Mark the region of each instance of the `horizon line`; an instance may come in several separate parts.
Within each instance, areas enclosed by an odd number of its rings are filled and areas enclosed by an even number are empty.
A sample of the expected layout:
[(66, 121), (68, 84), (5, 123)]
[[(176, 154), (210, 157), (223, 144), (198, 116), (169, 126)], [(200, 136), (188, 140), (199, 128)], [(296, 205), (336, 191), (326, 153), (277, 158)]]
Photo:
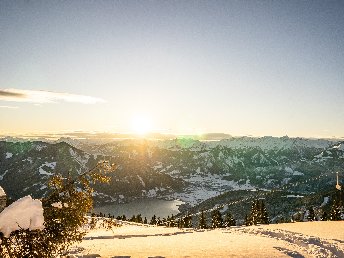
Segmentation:
[(344, 136), (305, 136), (287, 135), (289, 134), (281, 135), (253, 135), (251, 134), (235, 135), (229, 133), (215, 132), (210, 132), (198, 134), (182, 133), (149, 132), (144, 134), (139, 134), (131, 132), (121, 132), (99, 131), (84, 131), (80, 130), (70, 131), (65, 130), (65, 131), (54, 132), (42, 131), (38, 132), (16, 133), (0, 132), (0, 137), (3, 138), (9, 137), (13, 138), (32, 139), (37, 139), (41, 138), (46, 139), (53, 139), (57, 140), (62, 138), (81, 139), (106, 139), (110, 140), (123, 139), (150, 139), (163, 140), (181, 138), (190, 138), (198, 140), (219, 140), (226, 139), (243, 137), (254, 138), (261, 138), (265, 137), (280, 138), (284, 137), (293, 138), (318, 139), (337, 139), (339, 140), (344, 139)]

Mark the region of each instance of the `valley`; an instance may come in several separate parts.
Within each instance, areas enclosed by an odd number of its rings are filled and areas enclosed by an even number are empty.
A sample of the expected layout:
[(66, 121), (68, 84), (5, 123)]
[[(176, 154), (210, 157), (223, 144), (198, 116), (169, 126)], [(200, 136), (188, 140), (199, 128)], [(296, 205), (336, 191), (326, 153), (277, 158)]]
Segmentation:
[[(110, 174), (111, 180), (109, 184), (95, 185), (94, 197), (96, 206), (113, 205), (142, 199), (181, 200), (180, 212), (197, 212), (203, 209), (211, 209), (218, 206), (224, 207), (229, 204), (237, 218), (243, 219), (245, 212), (254, 198), (267, 198), (269, 212), (273, 218), (291, 217), (289, 213), (305, 210), (310, 206), (317, 206), (321, 211), (329, 208), (329, 200), (334, 193), (335, 177), (336, 172), (344, 171), (344, 142), (331, 140), (279, 137), (264, 137), (260, 138), (242, 137), (232, 137), (228, 139), (216, 141), (202, 141), (184, 138), (180, 139), (164, 140), (127, 139), (98, 144), (70, 138), (54, 142), (36, 141), (0, 141), (0, 184), (13, 201), (28, 194), (38, 199), (48, 194), (48, 182), (52, 175), (60, 173), (64, 176), (74, 176), (91, 168), (99, 161), (106, 160), (117, 165), (117, 169)], [(325, 196), (328, 202), (323, 205)]]

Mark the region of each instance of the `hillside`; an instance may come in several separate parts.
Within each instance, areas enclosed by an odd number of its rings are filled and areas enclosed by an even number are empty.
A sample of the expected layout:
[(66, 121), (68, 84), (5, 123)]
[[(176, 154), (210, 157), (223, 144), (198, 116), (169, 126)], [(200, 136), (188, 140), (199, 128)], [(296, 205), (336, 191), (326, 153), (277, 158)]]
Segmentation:
[(131, 198), (137, 198), (145, 196), (149, 196), (158, 192), (179, 190), (181, 184), (180, 180), (172, 178), (171, 176), (149, 169), (143, 160), (134, 162), (130, 159), (117, 158), (113, 156), (93, 155), (78, 149), (64, 142), (57, 143), (35, 142), (8, 142), (0, 141), (0, 183), (9, 197), (13, 199), (17, 199), (29, 194), (36, 198), (40, 198), (46, 195), (48, 190), (47, 186), (50, 178), (56, 173), (60, 173), (64, 176), (70, 175), (72, 177), (93, 167), (98, 161), (107, 160), (118, 165), (118, 169), (110, 174), (112, 184), (96, 185), (94, 194), (96, 201), (100, 203), (111, 202), (123, 202)]
[[(293, 202), (292, 209), (300, 204), (306, 207), (310, 205), (320, 205), (326, 197), (330, 197), (335, 183), (335, 172), (344, 170), (344, 142), (317, 139), (264, 137), (260, 138), (240, 137), (233, 137), (219, 141), (201, 141), (190, 139), (159, 140), (124, 140), (101, 144), (67, 138), (54, 143), (38, 141), (24, 141), (18, 142), (0, 141), (0, 183), (10, 198), (15, 199), (30, 194), (34, 197), (39, 198), (47, 194), (47, 182), (54, 173), (75, 175), (92, 167), (100, 160), (107, 160), (117, 165), (117, 170), (110, 174), (112, 179), (110, 185), (96, 185), (95, 200), (98, 204), (127, 202), (137, 198), (160, 198), (170, 200), (179, 199), (185, 203), (180, 210), (211, 208), (219, 204), (225, 204), (240, 196), (241, 192), (253, 197), (257, 195), (257, 190), (269, 193), (274, 192), (266, 198), (276, 197), (278, 202), (284, 202), (283, 196), (304, 196), (301, 202), (295, 198), (288, 198), (288, 202)], [(276, 216), (283, 211), (277, 203), (272, 213)], [(281, 192), (276, 195), (276, 190)], [(211, 203), (206, 205), (202, 202)]]

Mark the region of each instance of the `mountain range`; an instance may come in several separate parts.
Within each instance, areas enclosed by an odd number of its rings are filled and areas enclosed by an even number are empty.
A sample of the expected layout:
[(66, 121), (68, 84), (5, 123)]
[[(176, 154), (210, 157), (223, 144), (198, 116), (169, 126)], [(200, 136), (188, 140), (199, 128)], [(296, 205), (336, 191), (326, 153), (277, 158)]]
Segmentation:
[(117, 169), (110, 174), (111, 180), (110, 184), (96, 185), (94, 195), (97, 203), (118, 203), (125, 202), (138, 198), (160, 198), (169, 200), (179, 199), (185, 202), (182, 210), (198, 207), (204, 202), (217, 198), (222, 202), (229, 201), (218, 197), (246, 191), (251, 195), (258, 191), (269, 192), (278, 190), (288, 191), (289, 196), (306, 196), (330, 188), (335, 184), (335, 172), (344, 170), (344, 142), (333, 140), (297, 138), (285, 137), (272, 137), (231, 137), (227, 139), (212, 141), (202, 141), (186, 138), (167, 140), (128, 139), (96, 144), (93, 140), (89, 142), (70, 138), (64, 138), (55, 142), (33, 141), (15, 141), (8, 139), (0, 141), (0, 184), (10, 198), (16, 199), (29, 194), (37, 198), (45, 196), (48, 190), (47, 185), (50, 177), (56, 173), (75, 175), (91, 168), (99, 161), (106, 160), (117, 165)]

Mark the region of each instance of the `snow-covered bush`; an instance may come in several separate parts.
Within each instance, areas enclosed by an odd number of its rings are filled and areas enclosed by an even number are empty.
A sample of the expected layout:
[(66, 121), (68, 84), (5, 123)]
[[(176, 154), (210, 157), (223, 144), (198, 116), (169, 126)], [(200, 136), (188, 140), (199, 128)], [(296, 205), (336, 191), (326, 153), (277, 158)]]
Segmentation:
[(40, 200), (35, 200), (30, 197), (32, 196), (26, 196), (21, 198), (4, 209), (0, 214), (0, 232), (6, 237), (10, 236), (11, 232), (22, 229), (28, 229), (33, 230), (40, 229), (44, 229), (44, 221), (42, 203)]
[(54, 175), (49, 183), (51, 191), (48, 197), (42, 200), (44, 220), (43, 227), (39, 227), (33, 228), (29, 226), (15, 228), (6, 231), (0, 228), (0, 257), (8, 258), (17, 257), (37, 258), (50, 257), (55, 257), (63, 254), (72, 243), (80, 241), (86, 232), (81, 228), (87, 221), (86, 215), (93, 206), (92, 195), (93, 190), (92, 185), (96, 182), (108, 182), (110, 178), (105, 175), (115, 168), (106, 162), (100, 162), (92, 169), (81, 174), (74, 178), (70, 177), (65, 178), (60, 175)]

